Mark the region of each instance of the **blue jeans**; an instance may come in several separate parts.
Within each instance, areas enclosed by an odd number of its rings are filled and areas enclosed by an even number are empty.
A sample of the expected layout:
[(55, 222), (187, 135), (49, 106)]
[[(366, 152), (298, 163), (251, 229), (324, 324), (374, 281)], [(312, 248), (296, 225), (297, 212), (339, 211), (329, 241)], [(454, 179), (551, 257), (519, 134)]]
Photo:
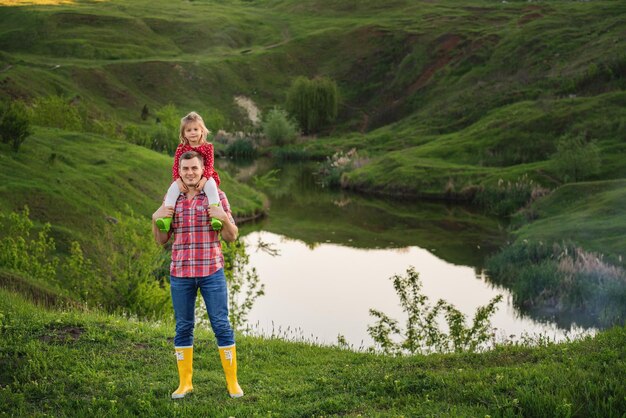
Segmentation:
[(174, 340), (175, 347), (193, 347), (195, 320), (195, 304), (198, 288), (204, 300), (211, 325), (219, 347), (227, 347), (235, 344), (234, 335), (228, 317), (228, 298), (226, 280), (223, 269), (208, 276), (196, 278), (182, 278), (170, 276), (170, 284), (172, 301), (175, 314), (176, 328), (176, 334)]

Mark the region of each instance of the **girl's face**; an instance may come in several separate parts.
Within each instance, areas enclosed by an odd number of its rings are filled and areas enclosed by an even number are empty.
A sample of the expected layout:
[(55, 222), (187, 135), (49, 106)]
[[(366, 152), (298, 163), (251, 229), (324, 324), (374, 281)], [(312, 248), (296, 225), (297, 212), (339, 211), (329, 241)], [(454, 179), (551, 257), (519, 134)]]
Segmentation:
[(197, 122), (190, 122), (185, 125), (184, 130), (184, 136), (192, 147), (195, 147), (199, 145), (203, 142), (201, 125)]

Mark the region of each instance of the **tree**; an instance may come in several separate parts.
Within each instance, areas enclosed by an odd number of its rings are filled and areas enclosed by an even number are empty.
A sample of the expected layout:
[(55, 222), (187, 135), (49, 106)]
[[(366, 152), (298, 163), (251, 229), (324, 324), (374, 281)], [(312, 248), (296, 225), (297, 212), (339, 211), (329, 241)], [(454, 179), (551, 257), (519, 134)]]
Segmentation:
[(338, 108), (338, 93), (336, 82), (326, 77), (319, 77), (311, 80), (305, 77), (298, 77), (293, 82), (287, 94), (286, 107), (288, 112), (297, 119), (305, 133), (309, 133), (318, 132), (336, 119)]
[(6, 105), (3, 105), (0, 111), (0, 134), (3, 143), (10, 143), (13, 150), (17, 153), (24, 140), (32, 133), (29, 119), (27, 115), (27, 110), (25, 104), (20, 101), (15, 101), (10, 104)]

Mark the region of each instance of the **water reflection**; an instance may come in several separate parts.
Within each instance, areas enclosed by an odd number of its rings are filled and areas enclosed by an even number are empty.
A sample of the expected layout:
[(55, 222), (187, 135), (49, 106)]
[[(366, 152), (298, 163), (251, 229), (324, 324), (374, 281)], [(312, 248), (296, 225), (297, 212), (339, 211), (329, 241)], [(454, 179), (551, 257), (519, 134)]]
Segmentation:
[[(250, 246), (250, 262), (265, 283), (265, 296), (257, 300), (249, 316), (249, 324), (255, 324), (258, 332), (269, 334), (277, 327), (296, 329), (301, 328), (305, 337), (312, 335), (329, 344), (335, 343), (339, 334), (344, 335), (349, 343), (356, 347), (371, 346), (373, 342), (367, 333), (367, 325), (375, 321), (369, 315), (369, 308), (375, 308), (395, 318), (403, 319), (404, 315), (398, 304), (398, 299), (389, 277), (401, 273), (410, 265), (415, 266), (423, 283), (423, 291), (433, 302), (442, 297), (470, 317), (478, 306), (487, 304), (496, 294), (503, 294), (505, 300), (491, 321), (502, 338), (529, 332), (541, 332), (552, 338), (561, 339), (566, 333), (551, 325), (538, 323), (519, 316), (510, 302), (510, 294), (504, 289), (491, 286), (471, 267), (451, 264), (439, 258), (428, 251), (414, 246), (398, 250), (353, 248), (325, 242), (312, 248), (304, 242), (266, 231), (249, 233), (244, 239)], [(260, 240), (280, 250), (280, 256), (274, 257), (263, 251), (254, 251), (254, 244)]]
[[(243, 226), (241, 230), (249, 249), (251, 266), (256, 269), (265, 286), (265, 295), (257, 300), (249, 315), (249, 323), (256, 327), (258, 332), (268, 335), (279, 328), (299, 330), (294, 338), (303, 337), (333, 344), (341, 333), (353, 347), (370, 346), (374, 343), (367, 334), (367, 325), (375, 321), (369, 314), (370, 307), (382, 311), (394, 318), (404, 321), (390, 278), (413, 265), (420, 274), (424, 292), (433, 302), (441, 298), (456, 306), (460, 311), (471, 317), (478, 306), (485, 305), (497, 294), (504, 294), (504, 299), (492, 320), (500, 339), (517, 339), (524, 333), (542, 333), (553, 339), (562, 339), (567, 333), (551, 323), (542, 323), (523, 316), (512, 306), (510, 292), (487, 282), (483, 272), (485, 257), (499, 249), (506, 241), (506, 223), (502, 220), (489, 217), (467, 207), (428, 202), (401, 202), (341, 191), (323, 190), (316, 184), (312, 165), (281, 165), (277, 186), (264, 191), (271, 199), (270, 216), (255, 224)], [(239, 170), (239, 179), (246, 181), (274, 168), (270, 162), (261, 160)], [(259, 242), (278, 251), (278, 256), (255, 250)], [(574, 326), (570, 334), (583, 332)]]

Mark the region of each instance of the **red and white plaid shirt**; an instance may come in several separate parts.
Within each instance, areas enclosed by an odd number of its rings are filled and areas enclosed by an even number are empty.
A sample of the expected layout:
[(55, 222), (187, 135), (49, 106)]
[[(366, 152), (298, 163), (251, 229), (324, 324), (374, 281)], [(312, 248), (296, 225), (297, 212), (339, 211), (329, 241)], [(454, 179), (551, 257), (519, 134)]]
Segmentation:
[[(190, 202), (182, 192), (176, 203), (172, 226), (172, 231), (175, 237), (172, 247), (172, 260), (170, 268), (170, 275), (177, 277), (203, 277), (213, 274), (224, 266), (224, 259), (222, 254), (219, 233), (211, 227), (208, 211), (209, 205), (208, 199), (204, 192), (200, 192), (193, 197)], [(219, 196), (222, 207), (234, 225), (234, 221), (228, 201), (224, 193), (219, 189)]]

